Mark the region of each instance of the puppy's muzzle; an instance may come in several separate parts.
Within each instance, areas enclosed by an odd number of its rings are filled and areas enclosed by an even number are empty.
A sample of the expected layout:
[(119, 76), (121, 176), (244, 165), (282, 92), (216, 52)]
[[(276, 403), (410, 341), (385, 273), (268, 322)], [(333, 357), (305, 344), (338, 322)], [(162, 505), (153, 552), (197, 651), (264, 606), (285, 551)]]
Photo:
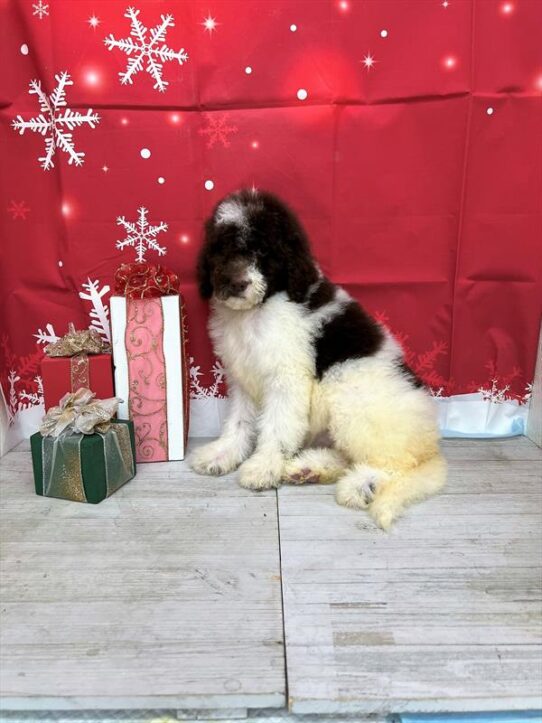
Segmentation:
[(250, 282), (246, 280), (231, 280), (220, 285), (217, 295), (220, 299), (225, 300), (231, 297), (242, 297)]

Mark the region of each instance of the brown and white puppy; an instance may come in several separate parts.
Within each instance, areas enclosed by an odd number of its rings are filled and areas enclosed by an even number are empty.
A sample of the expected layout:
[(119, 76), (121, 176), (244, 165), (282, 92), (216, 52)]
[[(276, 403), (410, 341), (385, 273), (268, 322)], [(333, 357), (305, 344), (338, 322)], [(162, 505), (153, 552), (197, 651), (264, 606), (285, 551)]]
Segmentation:
[[(406, 506), (439, 490), (446, 480), (446, 464), (439, 451), (439, 437), (435, 406), (429, 393), (404, 362), (401, 348), (387, 330), (375, 322), (345, 290), (325, 279), (312, 256), (306, 234), (292, 211), (274, 196), (266, 192), (238, 191), (220, 202), (206, 225), (206, 234), (198, 265), (200, 293), (211, 301), (210, 332), (215, 351), (225, 366), (230, 396), (229, 412), (221, 438), (195, 451), (190, 462), (197, 473), (221, 475), (239, 468), (239, 484), (252, 489), (274, 488), (282, 482), (337, 482), (336, 499), (342, 505), (368, 509), (380, 526), (387, 528)], [(331, 447), (310, 447), (324, 432), (331, 441)]]

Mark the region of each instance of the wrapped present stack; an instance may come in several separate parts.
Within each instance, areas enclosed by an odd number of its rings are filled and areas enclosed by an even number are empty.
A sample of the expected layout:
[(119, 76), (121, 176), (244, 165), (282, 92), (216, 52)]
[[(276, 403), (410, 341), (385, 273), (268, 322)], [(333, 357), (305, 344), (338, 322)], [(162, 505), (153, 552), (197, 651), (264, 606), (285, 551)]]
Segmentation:
[(115, 386), (116, 392), (124, 401), (119, 404), (119, 418), (132, 420), (135, 428), (136, 458), (138, 462), (177, 460), (184, 459), (188, 433), (189, 411), (189, 394), (186, 349), (186, 334), (184, 309), (179, 290), (179, 279), (176, 274), (162, 267), (144, 263), (122, 264), (115, 276), (115, 294), (110, 300)]
[(189, 380), (187, 363), (185, 315), (177, 275), (165, 268), (144, 263), (122, 264), (115, 276), (115, 295), (110, 301), (113, 349), (92, 329), (77, 331), (71, 323), (67, 335), (46, 347), (41, 366), (46, 410), (39, 432), (30, 437), (36, 494), (44, 496), (89, 503), (99, 503), (135, 476), (137, 463), (184, 459), (188, 433), (189, 411)]
[(39, 432), (31, 436), (31, 448), (36, 494), (80, 502), (99, 503), (136, 475), (134, 430), (132, 422), (113, 420), (119, 404), (119, 398), (99, 399), (89, 389), (81, 388), (74, 393), (65, 393), (58, 406), (50, 407), (43, 420)]
[(66, 393), (73, 393), (82, 388), (90, 389), (101, 399), (113, 397), (113, 373), (111, 349), (108, 343), (104, 342), (98, 332), (92, 329), (76, 330), (70, 323), (68, 333), (57, 341), (50, 344), (45, 348), (45, 356), (41, 363), (41, 373), (43, 381), (45, 410), (55, 406)]

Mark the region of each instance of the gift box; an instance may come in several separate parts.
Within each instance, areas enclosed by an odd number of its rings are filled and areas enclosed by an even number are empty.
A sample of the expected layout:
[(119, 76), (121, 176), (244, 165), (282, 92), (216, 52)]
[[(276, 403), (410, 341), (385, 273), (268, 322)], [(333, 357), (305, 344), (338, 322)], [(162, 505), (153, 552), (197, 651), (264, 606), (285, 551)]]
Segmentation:
[(178, 278), (171, 272), (145, 264), (123, 265), (116, 274), (116, 291), (124, 294), (110, 297), (110, 306), (115, 386), (117, 395), (125, 401), (119, 404), (118, 418), (132, 420), (135, 428), (136, 462), (179, 460), (185, 457), (189, 420), (189, 393), (184, 310), (181, 297), (178, 293)]
[[(116, 399), (91, 401), (94, 395), (88, 390), (83, 389), (74, 394), (65, 394), (59, 406), (51, 408), (45, 418), (40, 431), (31, 436), (30, 440), (36, 493), (39, 495), (95, 504), (109, 496), (136, 475), (134, 423), (110, 419), (116, 410)], [(114, 409), (104, 413), (102, 405), (114, 402)], [(45, 430), (48, 424), (57, 430)], [(82, 401), (77, 410), (78, 396)], [(80, 424), (74, 423), (74, 418), (81, 420)], [(99, 409), (97, 418), (93, 408)], [(53, 418), (48, 420), (52, 412)]]
[(98, 333), (92, 330), (76, 331), (70, 324), (70, 331), (63, 337), (45, 348), (46, 355), (41, 362), (41, 373), (43, 384), (45, 411), (58, 404), (59, 399), (69, 392), (74, 392), (82, 388), (90, 388), (100, 400), (113, 397), (113, 365), (109, 345), (103, 342)]

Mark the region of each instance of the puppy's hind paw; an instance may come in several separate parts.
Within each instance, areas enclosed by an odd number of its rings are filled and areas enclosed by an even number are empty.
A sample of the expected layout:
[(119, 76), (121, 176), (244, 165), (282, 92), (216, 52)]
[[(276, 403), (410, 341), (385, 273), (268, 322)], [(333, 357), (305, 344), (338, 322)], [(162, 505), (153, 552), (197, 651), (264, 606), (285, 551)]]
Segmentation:
[(334, 483), (344, 475), (347, 463), (340, 453), (333, 449), (327, 448), (309, 448), (302, 451), (285, 463), (283, 474), (284, 481), (292, 485), (311, 484), (329, 484)]
[(366, 509), (372, 504), (379, 487), (384, 480), (382, 474), (377, 470), (366, 467), (362, 469), (354, 469), (338, 481), (336, 491), (336, 500), (340, 505), (359, 509)]
[(308, 467), (304, 467), (300, 469), (296, 468), (289, 471), (288, 468), (285, 470), (284, 479), (285, 482), (293, 485), (312, 484), (317, 484), (321, 482), (321, 478), (318, 472), (315, 471)]

